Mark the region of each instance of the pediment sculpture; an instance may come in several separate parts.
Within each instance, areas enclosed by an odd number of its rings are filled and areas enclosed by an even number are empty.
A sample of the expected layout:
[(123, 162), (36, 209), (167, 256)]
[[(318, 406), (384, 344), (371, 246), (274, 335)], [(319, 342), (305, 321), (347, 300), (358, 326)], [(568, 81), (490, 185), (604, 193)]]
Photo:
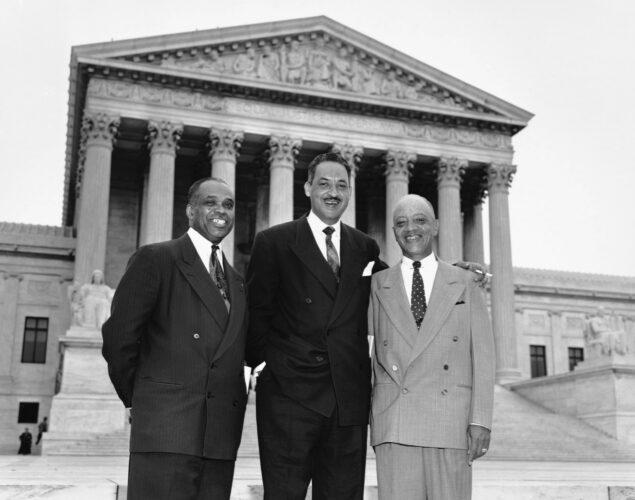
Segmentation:
[[(249, 42), (214, 48), (208, 47), (203, 50), (183, 51), (165, 54), (159, 65), (166, 67), (182, 68), (203, 73), (242, 77), (268, 82), (289, 84), (319, 89), (331, 90), (439, 105), (460, 109), (470, 109), (474, 104), (416, 75), (408, 74), (379, 59), (333, 39), (326, 34), (300, 39), (273, 40), (261, 41), (256, 44)], [(480, 107), (479, 112), (488, 112)]]
[(630, 352), (627, 333), (616, 324), (616, 318), (607, 314), (604, 308), (600, 307), (595, 314), (587, 319), (584, 331), (585, 347), (587, 355), (586, 359), (590, 361), (605, 358), (611, 358), (617, 356), (627, 356)]

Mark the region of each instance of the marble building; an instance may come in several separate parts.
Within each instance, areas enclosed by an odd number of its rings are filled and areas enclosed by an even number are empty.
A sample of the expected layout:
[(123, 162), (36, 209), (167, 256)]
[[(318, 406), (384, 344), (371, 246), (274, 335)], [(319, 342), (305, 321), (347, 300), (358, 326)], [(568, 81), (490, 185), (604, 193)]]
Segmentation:
[[(71, 56), (63, 217), (61, 227), (0, 224), (0, 359), (0, 453), (15, 453), (19, 431), (32, 423), (36, 403), (36, 421), (49, 414), (52, 400), (63, 379), (64, 337), (71, 323), (68, 289), (75, 283), (86, 283), (95, 269), (104, 270), (107, 284), (115, 289), (131, 253), (139, 246), (181, 235), (188, 226), (184, 211), (187, 187), (196, 179), (210, 174), (224, 179), (235, 188), (237, 204), (236, 228), (228, 238), (227, 257), (244, 272), (255, 233), (264, 228), (302, 215), (310, 206), (302, 191), (308, 163), (318, 152), (340, 151), (353, 166), (353, 195), (344, 221), (377, 238), (385, 261), (395, 263), (400, 253), (392, 237), (390, 217), (395, 201), (408, 192), (425, 195), (434, 205), (441, 223), (437, 254), (445, 260), (489, 261), (493, 276), (489, 295), (497, 348), (497, 383), (509, 386), (534, 377), (569, 373), (584, 357), (584, 331), (587, 318), (603, 304), (619, 328), (635, 336), (635, 279), (562, 272), (512, 268), (508, 198), (515, 171), (512, 138), (529, 123), (532, 114), (327, 18), (319, 17), (95, 44), (74, 47)], [(490, 249), (484, 249), (483, 231), (489, 231)], [(488, 203), (489, 220), (483, 220), (482, 203)]]

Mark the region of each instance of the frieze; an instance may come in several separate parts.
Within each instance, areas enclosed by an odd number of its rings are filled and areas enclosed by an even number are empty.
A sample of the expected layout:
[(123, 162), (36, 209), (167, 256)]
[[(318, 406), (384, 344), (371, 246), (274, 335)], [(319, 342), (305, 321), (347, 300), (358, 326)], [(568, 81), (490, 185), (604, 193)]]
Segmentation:
[(88, 95), (98, 97), (184, 109), (219, 112), (250, 117), (260, 117), (288, 122), (309, 123), (328, 128), (336, 127), (369, 133), (405, 137), (444, 144), (473, 147), (512, 152), (511, 137), (504, 134), (430, 124), (408, 122), (340, 113), (335, 113), (316, 109), (276, 105), (263, 102), (227, 98), (185, 89), (171, 89), (148, 83), (138, 83), (92, 78), (88, 86)]
[(483, 113), (493, 113), (483, 107), (433, 83), (358, 49), (322, 33), (313, 33), (309, 36), (288, 37), (284, 39), (260, 40), (256, 45), (250, 41), (206, 47), (202, 50), (194, 49), (165, 52), (158, 57), (152, 54), (141, 56), (127, 56), (129, 60), (170, 68), (178, 68), (210, 75), (221, 75), (319, 89), (345, 92), (434, 105), (450, 109), (471, 110)]

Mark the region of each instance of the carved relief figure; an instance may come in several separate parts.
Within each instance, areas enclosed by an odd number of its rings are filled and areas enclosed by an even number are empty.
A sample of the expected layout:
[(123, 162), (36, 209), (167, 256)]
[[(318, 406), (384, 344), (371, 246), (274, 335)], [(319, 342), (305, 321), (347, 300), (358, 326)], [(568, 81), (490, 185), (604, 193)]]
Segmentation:
[(384, 79), (381, 85), (381, 95), (392, 98), (403, 98), (403, 90), (401, 82), (397, 80), (395, 71), (391, 70)]
[(262, 79), (269, 80), (280, 80), (279, 69), (280, 71), (280, 59), (278, 54), (272, 51), (271, 46), (265, 45), (259, 59), (258, 65), (257, 76)]
[(83, 301), (82, 297), (80, 293), (80, 286), (78, 282), (74, 280), (74, 283), (68, 287), (67, 292), (68, 297), (70, 305), (71, 315), (71, 325), (74, 325), (78, 326), (82, 324), (83, 305)]
[(246, 76), (254, 76), (256, 72), (256, 56), (255, 51), (253, 47), (249, 47), (245, 53), (239, 55), (234, 62), (233, 69), (235, 73), (240, 74)]
[(77, 304), (81, 304), (81, 312), (80, 325), (85, 327), (99, 329), (108, 318), (110, 314), (110, 306), (115, 291), (104, 283), (104, 273), (100, 270), (96, 270), (92, 273), (91, 282), (81, 286), (79, 290), (79, 298)]
[(224, 59), (220, 57), (219, 53), (216, 49), (212, 49), (209, 55), (209, 60), (204, 61), (203, 69), (208, 70), (213, 72), (222, 73), (226, 71), (227, 67), (226, 63)]
[(354, 67), (354, 63), (348, 59), (348, 51), (344, 46), (339, 49), (338, 55), (332, 60), (333, 70), (333, 87), (337, 89), (346, 90), (353, 90), (353, 80), (355, 76)]
[(307, 79), (307, 82), (316, 87), (328, 88), (331, 82), (330, 55), (325, 49), (325, 40), (322, 38), (317, 38), (316, 43), (316, 48), (311, 51), (309, 58), (309, 67)]
[(600, 306), (594, 316), (590, 317), (587, 321), (584, 332), (585, 344), (589, 354), (588, 358), (591, 359), (602, 357), (608, 357), (615, 354), (620, 355), (627, 355), (629, 350), (625, 337), (625, 332), (612, 329), (604, 308)]
[(364, 93), (372, 95), (380, 95), (380, 88), (375, 71), (375, 66), (376, 65), (372, 64), (367, 67), (360, 65), (359, 76), (361, 83), (361, 88)]
[(304, 53), (300, 48), (299, 42), (297, 40), (293, 40), (289, 51), (287, 51), (284, 45), (281, 48), (281, 53), (280, 57), (281, 61), (281, 74), (283, 81), (294, 84), (304, 84), (306, 79), (306, 57)]

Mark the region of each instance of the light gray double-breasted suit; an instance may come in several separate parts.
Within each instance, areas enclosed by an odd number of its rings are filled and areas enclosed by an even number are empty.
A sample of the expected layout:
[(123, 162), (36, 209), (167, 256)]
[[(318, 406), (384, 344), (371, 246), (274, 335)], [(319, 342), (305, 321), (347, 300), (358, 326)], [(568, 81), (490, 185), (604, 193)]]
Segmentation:
[[(388, 442), (417, 447), (468, 450), (467, 431), (469, 424), (477, 424), (491, 429), (495, 370), (495, 356), (493, 336), (488, 312), (481, 288), (474, 282), (472, 273), (440, 261), (432, 290), (425, 290), (428, 296), (427, 309), (421, 328), (417, 327), (410, 309), (399, 264), (372, 276), (369, 310), (369, 331), (374, 335), (373, 380), (371, 423), (371, 445), (377, 446)], [(466, 452), (456, 455), (466, 462)]]

